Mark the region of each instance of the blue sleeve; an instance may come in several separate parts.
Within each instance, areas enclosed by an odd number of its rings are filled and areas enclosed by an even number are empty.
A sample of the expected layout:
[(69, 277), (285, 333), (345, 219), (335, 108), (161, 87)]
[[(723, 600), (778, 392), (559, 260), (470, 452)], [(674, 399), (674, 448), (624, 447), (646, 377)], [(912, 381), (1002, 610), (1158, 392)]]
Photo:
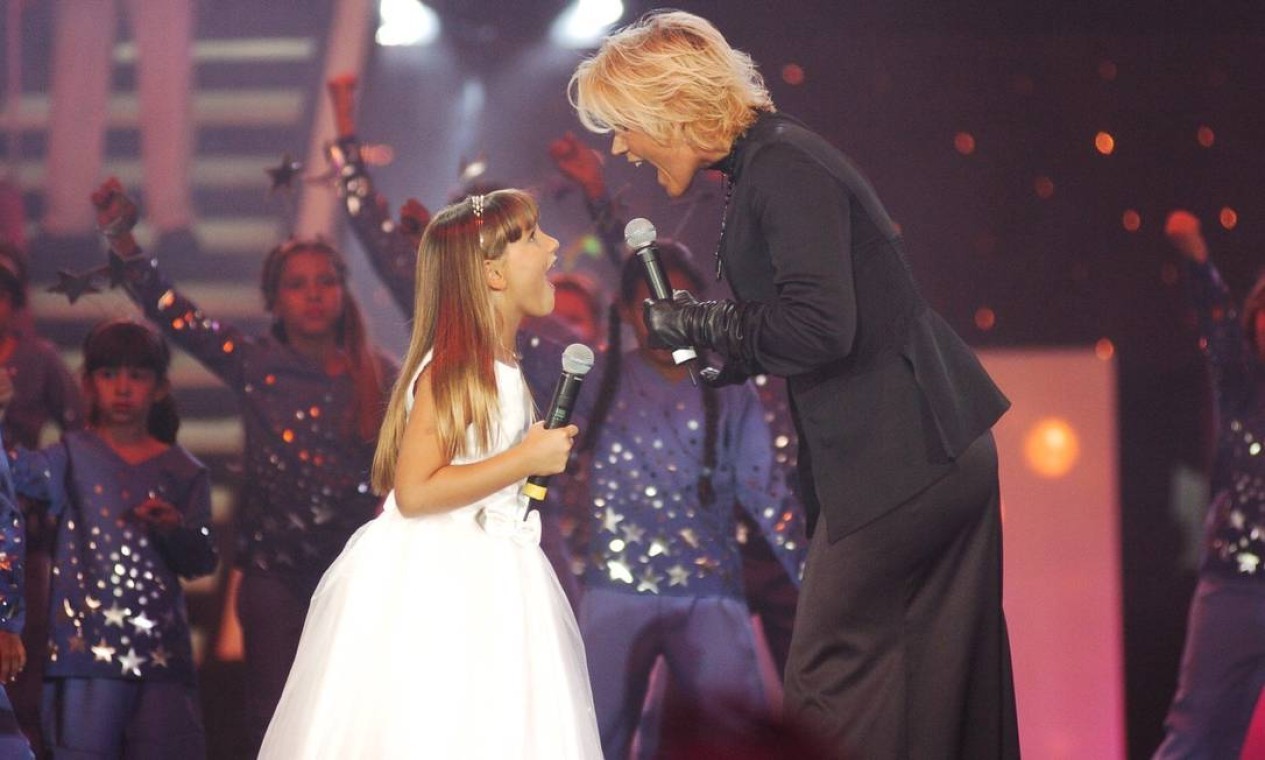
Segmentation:
[(61, 515), (66, 507), (66, 450), (63, 444), (59, 443), (38, 451), (19, 448), (7, 458), (6, 467), (11, 467), (12, 484), (18, 494), (46, 504), (50, 514)]
[[(0, 454), (0, 630), (12, 633), (21, 633), (24, 623), (25, 612), (24, 595), (25, 591), (24, 574), (25, 550), (24, 519), (17, 505), (17, 501), (8, 457)], [(4, 448), (0, 442), (0, 451)]]
[(1209, 261), (1202, 264), (1187, 262), (1188, 275), (1187, 280), (1191, 300), (1197, 316), (1200, 335), (1200, 347), (1207, 359), (1210, 367), (1219, 410), (1223, 414), (1250, 398), (1255, 389), (1254, 376), (1255, 361), (1248, 348), (1237, 305), (1215, 266)]
[(221, 323), (206, 316), (190, 299), (176, 289), (152, 260), (137, 256), (128, 259), (125, 265), (125, 285), (127, 293), (151, 321), (157, 325), (168, 338), (190, 354), (233, 389), (240, 389), (245, 383), (245, 353), (254, 342), (233, 326)]
[(199, 467), (181, 502), (173, 505), (181, 512), (183, 520), (182, 525), (164, 532), (156, 529), (152, 531), (155, 542), (167, 563), (181, 577), (190, 579), (209, 574), (214, 571), (218, 562), (218, 554), (211, 525), (211, 506), (209, 474), (205, 467)]
[(732, 459), (737, 501), (759, 526), (773, 552), (794, 583), (799, 586), (807, 553), (805, 521), (802, 507), (785, 483), (782, 467), (776, 463), (771, 432), (765, 419), (763, 407), (751, 385), (745, 384), (734, 388), (725, 401), (732, 402), (728, 417), (725, 445)]

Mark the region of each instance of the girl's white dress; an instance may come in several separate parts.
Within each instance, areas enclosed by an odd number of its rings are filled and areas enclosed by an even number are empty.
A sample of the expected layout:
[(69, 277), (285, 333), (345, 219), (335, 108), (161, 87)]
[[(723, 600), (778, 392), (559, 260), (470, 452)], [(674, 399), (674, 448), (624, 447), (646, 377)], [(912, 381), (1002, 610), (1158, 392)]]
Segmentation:
[[(407, 519), (398, 512), (393, 494), (387, 497), (382, 514), (355, 533), (315, 590), (294, 664), (263, 744), (260, 759), (293, 760), (316, 758), (587, 759), (602, 758), (582, 641), (572, 612), (552, 568), (539, 547), (539, 517), (533, 510), (525, 521), (526, 503), (517, 484), (449, 513)], [(493, 454), (521, 441), (530, 421), (530, 399), (519, 369), (497, 362), (496, 371), (501, 414)], [(485, 458), (486, 454), (453, 460), (461, 464)]]

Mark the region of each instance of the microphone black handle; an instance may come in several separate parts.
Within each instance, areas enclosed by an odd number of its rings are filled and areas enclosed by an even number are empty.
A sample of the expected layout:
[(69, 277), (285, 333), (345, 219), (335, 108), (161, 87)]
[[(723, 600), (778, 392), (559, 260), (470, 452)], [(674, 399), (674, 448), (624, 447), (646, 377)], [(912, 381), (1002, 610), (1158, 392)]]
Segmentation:
[(654, 244), (650, 243), (638, 250), (637, 255), (642, 262), (647, 284), (654, 301), (667, 301), (672, 299), (672, 293), (670, 285), (658, 261), (658, 253)]
[[(636, 254), (642, 262), (648, 288), (654, 300), (658, 302), (670, 301), (672, 297), (672, 290), (669, 282), (658, 261), (658, 254), (656, 245), (652, 242), (637, 250)], [(696, 350), (687, 347), (674, 349), (672, 353), (674, 363), (678, 365), (688, 362), (697, 358)], [(691, 379), (694, 376), (691, 370)]]
[[(563, 372), (555, 386), (549, 409), (544, 421), (545, 428), (552, 429), (563, 427), (569, 424), (576, 399), (585, 375)], [(541, 502), (546, 498), (548, 490), (547, 484), (549, 475), (531, 475), (522, 488), (522, 492), (532, 501)]]

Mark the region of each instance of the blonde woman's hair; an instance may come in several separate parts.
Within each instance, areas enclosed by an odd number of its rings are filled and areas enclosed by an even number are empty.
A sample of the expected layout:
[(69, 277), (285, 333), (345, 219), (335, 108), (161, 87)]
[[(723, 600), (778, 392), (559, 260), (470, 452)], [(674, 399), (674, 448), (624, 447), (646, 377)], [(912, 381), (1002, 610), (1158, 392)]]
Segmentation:
[(434, 397), (440, 448), (449, 459), (467, 452), (467, 431), (472, 431), (474, 444), (482, 451), (491, 447), (498, 402), (494, 363), (498, 345), (512, 347), (515, 335), (502, 335), (485, 276), (485, 261), (500, 259), (507, 246), (533, 231), (538, 221), (538, 206), (526, 192), (510, 189), (466, 198), (438, 212), (427, 227), (420, 244), (416, 270), (414, 323), (408, 351), (384, 418), (373, 463), (372, 484), (380, 495), (394, 487), (397, 460), (407, 420), (406, 401), (410, 395), (415, 374), (429, 351), (431, 358), (428, 368)]
[(568, 96), (585, 128), (600, 134), (625, 129), (641, 132), (662, 144), (680, 138), (696, 149), (728, 151), (733, 141), (749, 127), (759, 112), (776, 110), (761, 75), (749, 55), (730, 46), (714, 25), (702, 18), (682, 11), (660, 11), (651, 13), (607, 38), (595, 55), (579, 64), (568, 85)]

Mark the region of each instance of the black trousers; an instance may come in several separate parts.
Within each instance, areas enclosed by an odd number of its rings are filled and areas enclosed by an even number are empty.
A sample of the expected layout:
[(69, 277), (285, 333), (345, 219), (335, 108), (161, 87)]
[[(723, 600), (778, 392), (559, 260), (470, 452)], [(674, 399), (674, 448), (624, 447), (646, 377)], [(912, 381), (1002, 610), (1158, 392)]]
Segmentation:
[(1002, 606), (1001, 523), (996, 451), (991, 433), (984, 434), (959, 457), (953, 470), (914, 498), (865, 527), (830, 544), (823, 516), (811, 542), (787, 667), (785, 701), (787, 718), (814, 734), (845, 759), (956, 758), (974, 760), (1020, 756), (1009, 646)]
[(246, 756), (252, 758), (257, 755), (267, 729), (281, 696), (298, 648), (310, 600), (310, 594), (304, 595), (295, 590), (293, 585), (273, 575), (246, 572), (238, 592), (238, 611), (243, 633), (246, 671), (245, 724), (248, 745)]

